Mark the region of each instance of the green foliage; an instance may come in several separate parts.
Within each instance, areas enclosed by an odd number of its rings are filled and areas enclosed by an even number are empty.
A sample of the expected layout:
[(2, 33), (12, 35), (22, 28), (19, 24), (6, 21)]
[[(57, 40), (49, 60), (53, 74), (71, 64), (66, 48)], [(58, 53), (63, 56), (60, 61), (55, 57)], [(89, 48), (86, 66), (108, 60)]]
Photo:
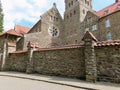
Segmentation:
[(2, 10), (3, 12), (1, 3), (0, 1), (0, 33), (3, 32), (3, 18), (4, 16)]

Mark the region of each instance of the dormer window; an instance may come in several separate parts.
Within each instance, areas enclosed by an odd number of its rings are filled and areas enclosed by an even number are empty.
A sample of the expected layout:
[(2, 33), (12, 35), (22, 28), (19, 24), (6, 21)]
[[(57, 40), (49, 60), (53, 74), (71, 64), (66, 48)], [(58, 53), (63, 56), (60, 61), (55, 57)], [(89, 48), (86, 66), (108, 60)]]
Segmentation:
[(120, 4), (116, 7), (120, 8)]
[(105, 10), (104, 13), (107, 14), (109, 13), (109, 10)]

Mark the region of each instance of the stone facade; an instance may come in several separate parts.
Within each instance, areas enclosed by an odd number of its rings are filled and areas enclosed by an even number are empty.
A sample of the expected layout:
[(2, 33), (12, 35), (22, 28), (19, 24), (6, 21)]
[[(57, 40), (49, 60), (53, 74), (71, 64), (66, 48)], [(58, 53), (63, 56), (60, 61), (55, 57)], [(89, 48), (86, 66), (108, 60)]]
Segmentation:
[[(54, 75), (68, 77), (86, 79), (86, 80), (91, 82), (102, 81), (106, 81), (120, 83), (120, 44), (119, 27), (120, 29), (119, 14), (120, 14), (119, 10), (108, 14), (108, 13), (102, 16), (103, 17), (98, 16), (97, 12), (93, 12), (92, 10), (91, 1), (93, 0), (65, 0), (65, 9), (64, 18), (63, 20), (59, 12), (55, 3), (54, 3), (52, 8), (42, 15), (40, 20), (33, 27), (28, 33), (23, 35), (19, 40), (12, 35), (3, 35), (0, 39), (0, 46), (2, 46), (0, 53), (1, 60), (0, 61), (1, 70), (21, 71), (24, 72), (28, 73), (32, 73), (36, 72), (41, 74)], [(7, 45), (15, 46), (10, 44), (10, 42), (15, 42), (13, 41), (17, 42), (16, 47), (16, 51), (12, 52), (11, 51), (12, 48)], [(117, 1), (111, 6), (119, 5), (119, 1)], [(104, 42), (102, 41), (107, 40), (109, 41)], [(103, 10), (102, 14), (104, 12), (104, 8)], [(101, 14), (101, 10), (100, 13), (98, 14)], [(107, 33), (107, 38), (106, 36)]]
[[(24, 72), (26, 71), (28, 59), (27, 58), (28, 55), (27, 52), (21, 52), (17, 53), (11, 53), (13, 54), (9, 53), (9, 55), (6, 61), (6, 65), (5, 70), (13, 71), (17, 71)], [(16, 58), (18, 59), (15, 59)]]
[(120, 10), (119, 4), (120, 6), (120, 1), (118, 1), (113, 4), (97, 12), (92, 12), (88, 11), (86, 16), (84, 20), (81, 24), (81, 28), (80, 28), (83, 32), (83, 33), (87, 31), (88, 31), (92, 32), (97, 39), (101, 41), (112, 40), (119, 40), (120, 38), (120, 24), (119, 20)]
[(7, 52), (6, 46), (4, 46), (4, 58), (1, 60), (4, 60), (4, 63), (1, 64), (2, 70), (16, 71), (20, 71), (28, 73), (38, 73), (47, 75), (51, 75), (68, 77), (84, 79), (91, 82), (102, 81), (107, 81), (111, 82), (120, 83), (120, 70), (119, 64), (120, 56), (120, 40), (116, 41), (100, 42), (94, 37), (92, 33), (88, 32), (87, 31), (82, 40), (84, 41), (84, 45), (75, 45), (56, 47), (36, 49), (35, 46), (30, 43), (27, 45), (28, 49), (24, 51), (17, 51), (10, 53)]
[(35, 72), (42, 73), (40, 74), (55, 75), (64, 76), (68, 77), (81, 78), (85, 78), (85, 66), (84, 57), (81, 56), (84, 56), (83, 52), (83, 48), (79, 48), (77, 49), (68, 49), (60, 50), (40, 51), (42, 52), (38, 51), (35, 51), (33, 54), (34, 67), (33, 67)]
[[(90, 0), (85, 2), (85, 0), (81, 1), (82, 0), (65, 0), (65, 7), (64, 20), (62, 17), (59, 12), (55, 3), (54, 2), (53, 7), (46, 12), (42, 15), (41, 15), (40, 19), (33, 27), (24, 37), (25, 38), (20, 38), (23, 39), (19, 41), (18, 40), (17, 45), (21, 47), (17, 47), (17, 50), (22, 50), (26, 49), (26, 45), (29, 41), (34, 42), (35, 42), (39, 43), (39, 47), (41, 48), (45, 48), (55, 46), (61, 46), (75, 44), (80, 44), (82, 43), (81, 38), (82, 40), (83, 35), (80, 30), (80, 25), (86, 15), (87, 11), (92, 11), (92, 7), (91, 3), (92, 1)], [(24, 42), (21, 42), (22, 41)]]
[(120, 84), (120, 66), (119, 68), (120, 64), (120, 47), (118, 46), (110, 46), (108, 47), (96, 47), (95, 51), (96, 53), (97, 68), (98, 78), (98, 80), (104, 81), (119, 82)]

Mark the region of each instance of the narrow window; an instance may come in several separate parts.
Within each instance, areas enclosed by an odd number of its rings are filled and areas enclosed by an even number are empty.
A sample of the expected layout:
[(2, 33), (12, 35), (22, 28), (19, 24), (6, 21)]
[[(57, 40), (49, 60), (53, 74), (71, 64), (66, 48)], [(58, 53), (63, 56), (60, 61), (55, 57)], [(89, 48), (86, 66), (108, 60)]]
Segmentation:
[(50, 16), (50, 20), (51, 22), (53, 17), (51, 16)]
[(85, 0), (85, 4), (88, 2)]
[(70, 17), (72, 17), (72, 13), (70, 13)]
[(77, 40), (75, 40), (75, 44), (77, 44)]
[(111, 32), (108, 32), (107, 35), (107, 40), (112, 40), (112, 36)]
[(85, 28), (85, 34), (88, 30), (89, 32), (89, 28)]
[(67, 19), (69, 19), (69, 16), (67, 14)]
[(92, 31), (97, 30), (97, 25), (96, 24), (92, 26)]
[(108, 18), (105, 22), (105, 26), (108, 27), (110, 27), (110, 20)]
[(83, 8), (83, 14), (85, 14), (85, 10)]
[(73, 5), (73, 1), (71, 1), (71, 5)]
[(70, 8), (70, 4), (69, 2), (69, 6)]
[(74, 9), (74, 14), (75, 16), (76, 12)]

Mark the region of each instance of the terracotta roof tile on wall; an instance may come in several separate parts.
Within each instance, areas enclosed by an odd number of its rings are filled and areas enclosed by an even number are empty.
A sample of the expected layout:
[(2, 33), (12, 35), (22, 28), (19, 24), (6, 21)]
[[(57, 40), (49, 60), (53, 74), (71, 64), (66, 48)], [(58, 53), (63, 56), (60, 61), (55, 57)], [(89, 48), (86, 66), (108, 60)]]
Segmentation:
[(20, 37), (21, 35), (17, 33), (14, 29), (12, 29), (8, 30), (8, 31), (1, 34), (0, 35), (1, 36), (7, 34), (16, 36)]
[(25, 53), (28, 51), (26, 50), (20, 50), (22, 51), (17, 51), (11, 52), (8, 54), (14, 54)]
[(16, 47), (16, 43), (14, 43), (8, 42), (8, 46), (11, 47)]
[(114, 40), (110, 41), (107, 41), (97, 42), (97, 46), (101, 47), (102, 46), (120, 46), (120, 40)]
[(100, 17), (103, 17), (110, 14), (120, 10), (120, 7), (117, 7), (120, 5), (120, 1), (119, 1), (115, 3), (97, 12), (95, 12), (93, 13)]
[(68, 45), (66, 46), (60, 46), (48, 48), (40, 48), (34, 51), (45, 51), (58, 50), (70, 49), (81, 48), (85, 46), (79, 45)]
[(20, 34), (22, 35), (27, 34), (30, 30), (30, 28), (19, 25), (16, 25), (15, 27), (15, 31)]

